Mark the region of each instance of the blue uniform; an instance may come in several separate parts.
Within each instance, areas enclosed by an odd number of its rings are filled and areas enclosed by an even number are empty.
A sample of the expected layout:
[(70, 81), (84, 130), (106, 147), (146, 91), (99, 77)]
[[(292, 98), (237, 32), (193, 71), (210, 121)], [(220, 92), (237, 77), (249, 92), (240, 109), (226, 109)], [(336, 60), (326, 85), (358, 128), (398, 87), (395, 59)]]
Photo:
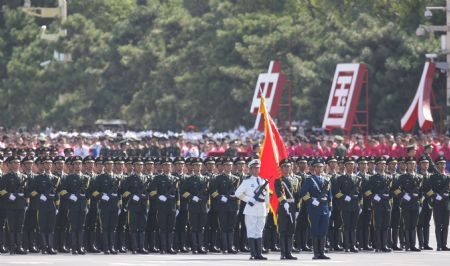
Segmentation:
[(300, 191), (300, 198), (303, 198), (304, 202), (306, 202), (308, 211), (311, 228), (311, 236), (316, 237), (326, 237), (329, 221), (330, 213), (331, 197), (332, 199), (329, 183), (330, 182), (321, 176), (311, 175), (310, 178), (306, 178), (302, 187)]

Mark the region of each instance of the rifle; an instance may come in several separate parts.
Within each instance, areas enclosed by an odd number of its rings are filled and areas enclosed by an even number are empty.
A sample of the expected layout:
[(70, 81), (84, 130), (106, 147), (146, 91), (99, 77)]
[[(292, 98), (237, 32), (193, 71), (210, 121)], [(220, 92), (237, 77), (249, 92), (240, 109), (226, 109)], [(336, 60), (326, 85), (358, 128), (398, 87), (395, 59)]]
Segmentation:
[[(270, 181), (266, 179), (264, 183), (255, 189), (253, 198), (257, 201), (261, 201), (259, 199), (259, 197), (263, 192), (266, 186), (269, 182)], [(250, 205), (250, 206), (254, 206), (254, 203), (250, 202), (246, 203)]]

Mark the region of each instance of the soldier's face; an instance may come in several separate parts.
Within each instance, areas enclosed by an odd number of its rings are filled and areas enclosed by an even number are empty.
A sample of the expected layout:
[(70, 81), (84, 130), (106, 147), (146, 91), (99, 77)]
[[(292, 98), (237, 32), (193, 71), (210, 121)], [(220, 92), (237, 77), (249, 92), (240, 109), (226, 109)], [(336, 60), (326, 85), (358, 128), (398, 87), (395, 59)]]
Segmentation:
[(75, 172), (80, 172), (82, 167), (82, 163), (80, 162), (73, 162), (72, 165), (72, 170)]
[(193, 167), (193, 172), (196, 173), (200, 173), (201, 167), (203, 165), (199, 164), (194, 164)]
[(32, 171), (33, 167), (33, 162), (26, 162), (22, 164), (22, 165), (24, 172), (28, 173)]
[(20, 168), (20, 163), (16, 161), (11, 161), (13, 162), (9, 162), (8, 165), (9, 170), (13, 172), (18, 172)]
[(337, 162), (333, 161), (330, 161), (328, 164), (329, 170), (331, 171), (335, 171), (335, 170), (337, 166)]
[(362, 172), (368, 171), (367, 170), (368, 166), (366, 162), (361, 162), (357, 165), (359, 166), (359, 170)]
[(442, 173), (444, 172), (446, 164), (446, 162), (438, 162), (436, 165), (437, 170)]
[(113, 168), (113, 164), (112, 162), (110, 163), (105, 163), (103, 164), (104, 166), (105, 171), (109, 173), (110, 172), (111, 172)]
[(144, 165), (146, 171), (151, 173), (152, 171), (153, 173), (154, 168), (154, 164), (147, 163), (146, 165), (145, 163), (145, 167)]
[(143, 169), (143, 164), (134, 164), (134, 171), (138, 173), (141, 173)]
[(346, 163), (345, 166), (346, 172), (351, 173), (353, 173), (354, 167), (355, 166), (354, 163)]
[(253, 166), (251, 167), (250, 168), (250, 174), (253, 176), (257, 176), (255, 177), (259, 176), (260, 168), (259, 166)]
[(55, 162), (54, 166), (56, 171), (59, 172), (63, 171), (64, 167), (64, 163), (60, 161), (59, 162)]
[(305, 172), (307, 167), (307, 163), (305, 162), (301, 162), (297, 163), (299, 171), (301, 172)]
[(392, 162), (390, 163), (389, 163), (388, 167), (389, 171), (393, 172), (395, 171), (397, 167), (397, 163), (393, 162)]
[(281, 166), (281, 168), (284, 176), (285, 175), (289, 175), (291, 167), (290, 164), (285, 164)]
[(207, 171), (211, 172), (214, 171), (215, 165), (214, 163), (206, 163), (206, 167)]
[(179, 173), (183, 172), (185, 165), (184, 163), (177, 163), (175, 164), (174, 165), (175, 171)]
[(49, 161), (47, 161), (43, 163), (43, 167), (44, 171), (48, 172), (51, 171), (53, 163)]
[(377, 165), (376, 163), (377, 170), (380, 172), (384, 172), (386, 167), (386, 164), (384, 163), (378, 163)]
[(84, 168), (86, 172), (92, 172), (94, 168), (94, 162), (85, 162), (84, 164)]
[(424, 161), (420, 162), (420, 168), (424, 171), (428, 170), (429, 166), (429, 162), (427, 161)]
[(416, 163), (414, 162), (407, 162), (407, 170), (408, 172), (412, 172), (414, 171), (416, 167)]
[(172, 166), (171, 164), (167, 163), (165, 164), (163, 164), (162, 167), (163, 172), (167, 174), (171, 172)]
[(99, 163), (95, 164), (96, 171), (98, 172), (102, 172), (104, 167), (103, 164)]
[(321, 164), (317, 164), (319, 165), (315, 165), (314, 168), (313, 166), (314, 172), (315, 175), (319, 175), (323, 172), (324, 166)]
[(231, 164), (224, 164), (224, 171), (227, 172), (231, 172), (233, 167), (233, 165)]
[(237, 163), (235, 167), (236, 167), (236, 171), (238, 172), (242, 172), (244, 169), (244, 163)]
[(124, 163), (115, 163), (114, 166), (114, 170), (117, 172), (122, 172), (124, 168)]

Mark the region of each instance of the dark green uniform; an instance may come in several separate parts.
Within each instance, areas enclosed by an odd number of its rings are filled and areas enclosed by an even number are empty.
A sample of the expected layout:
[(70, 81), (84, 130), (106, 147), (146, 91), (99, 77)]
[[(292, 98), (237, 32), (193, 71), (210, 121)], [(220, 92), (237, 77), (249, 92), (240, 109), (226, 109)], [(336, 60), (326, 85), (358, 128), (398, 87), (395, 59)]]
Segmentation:
[(388, 230), (390, 226), (390, 219), (392, 208), (391, 202), (390, 187), (390, 181), (389, 176), (384, 173), (377, 173), (370, 177), (368, 186), (365, 188), (364, 195), (371, 198), (372, 202), (372, 210), (374, 233), (374, 239), (377, 251), (389, 252), (391, 250), (387, 247), (388, 235)]
[[(67, 242), (68, 228), (69, 223), (68, 218), (68, 205), (69, 203), (67, 198), (62, 196), (60, 192), (62, 188), (58, 186), (57, 191), (59, 192), (60, 202), (57, 215), (56, 214), (55, 235), (55, 242), (58, 252), (63, 253), (68, 253), (69, 251), (66, 246)], [(66, 173), (57, 173), (53, 172), (53, 175), (57, 176), (60, 180), (59, 186), (61, 186), (64, 180), (66, 179), (67, 175)]]
[(372, 213), (372, 201), (371, 196), (364, 193), (369, 190), (369, 184), (370, 177), (368, 173), (359, 172), (358, 175), (361, 179), (361, 188), (363, 200), (362, 209), (358, 222), (358, 230), (359, 248), (362, 250), (366, 250), (368, 251), (373, 250), (370, 244), (370, 229)]
[[(119, 208), (121, 203), (120, 197), (118, 194), (118, 184), (112, 173), (104, 173), (97, 176), (87, 192), (91, 198), (98, 199), (98, 204), (100, 227), (102, 234), (102, 247), (105, 254), (118, 254), (114, 247), (115, 239), (115, 233), (117, 226), (119, 212)], [(104, 159), (106, 160), (110, 161), (110, 159)]]
[[(307, 207), (305, 202), (300, 198), (298, 193), (293, 197), (296, 197), (296, 205), (298, 214), (296, 219), (295, 240), (296, 245), (298, 250), (307, 251), (311, 251), (310, 247), (308, 247), (309, 231), (309, 227)], [(301, 188), (305, 180), (309, 177), (307, 173), (299, 172), (293, 177), (297, 177), (298, 187)]]
[(420, 210), (418, 221), (417, 230), (417, 234), (419, 245), (419, 249), (426, 250), (433, 250), (429, 245), (430, 227), (430, 223), (432, 214), (431, 199), (425, 196), (426, 191), (429, 186), (430, 173), (426, 171), (421, 171), (419, 175), (420, 181), (420, 192), (423, 197), (421, 200), (422, 202), (422, 207)]
[(161, 174), (155, 177), (149, 188), (150, 196), (156, 199), (154, 202), (156, 205), (158, 228), (159, 226), (160, 253), (164, 253), (175, 254), (176, 252), (173, 248), (174, 231), (176, 214), (178, 206), (177, 206), (179, 199), (178, 178), (169, 174)]
[(147, 213), (148, 198), (144, 184), (145, 182), (143, 174), (137, 173), (133, 173), (124, 180), (123, 181), (120, 188), (120, 193), (123, 199), (127, 199), (125, 206), (128, 213), (128, 224), (131, 240), (131, 245), (133, 254), (139, 253), (144, 254), (148, 254), (148, 251), (144, 248)]
[(59, 178), (51, 174), (43, 173), (36, 176), (31, 186), (31, 194), (36, 200), (37, 217), (41, 239), (41, 250), (44, 255), (46, 253), (51, 254), (56, 254), (54, 247), (54, 231), (56, 220), (56, 216), (59, 200), (59, 195), (55, 192), (60, 182)]
[(344, 231), (343, 232), (344, 248), (346, 252), (358, 252), (356, 246), (356, 231), (359, 217), (359, 213), (361, 208), (360, 203), (361, 198), (362, 200), (361, 187), (361, 178), (354, 174), (345, 174), (338, 177), (335, 184), (336, 184), (334, 197), (340, 202), (341, 210), (340, 208)]
[(450, 194), (450, 176), (437, 172), (430, 177), (429, 183), (427, 188), (426, 195), (429, 199), (433, 207), (433, 215), (435, 226), (435, 232), (437, 244), (437, 250), (440, 251), (450, 251), (450, 250), (447, 246), (448, 231), (449, 221), (450, 199), (449, 192)]
[(26, 196), (29, 200), (29, 206), (25, 212), (24, 226), (23, 231), (23, 245), (24, 249), (30, 252), (34, 253), (38, 252), (37, 246), (38, 236), (39, 234), (37, 216), (37, 206), (38, 200), (35, 196), (30, 194), (31, 190), (30, 191), (30, 186), (33, 182), (36, 175), (32, 172), (23, 174), (26, 176), (26, 182), (27, 186), (26, 191)]
[(63, 182), (61, 187), (62, 189), (61, 193), (62, 197), (68, 199), (68, 207), (69, 229), (71, 236), (71, 241), (72, 253), (77, 254), (85, 254), (84, 247), (83, 236), (84, 238), (84, 225), (87, 209), (87, 204), (86, 191), (89, 184), (86, 182), (90, 179), (80, 173), (75, 173), (67, 176)]
[[(292, 257), (293, 239), (293, 235), (295, 231), (295, 219), (296, 207), (294, 195), (298, 193), (298, 181), (296, 178), (283, 176), (275, 180), (274, 185), (274, 189), (279, 203), (277, 211), (277, 221), (280, 244), (281, 252), (281, 259)], [(286, 204), (289, 206), (288, 211), (285, 209)]]
[[(91, 194), (87, 193), (86, 196), (89, 202), (88, 207), (89, 205), (88, 211), (86, 215), (85, 228), (86, 235), (87, 237), (86, 241), (87, 251), (89, 252), (96, 253), (100, 252), (97, 247), (96, 242), (96, 235), (98, 219), (98, 197), (93, 197)], [(89, 179), (89, 183), (91, 187), (94, 182), (97, 174), (93, 172), (91, 173), (83, 173)], [(87, 189), (90, 191), (90, 188)]]
[(415, 251), (421, 251), (415, 247), (417, 225), (419, 213), (421, 195), (420, 194), (420, 180), (418, 175), (414, 173), (406, 173), (401, 175), (395, 184), (393, 189), (394, 193), (400, 200), (400, 204), (405, 233), (405, 238), (406, 250)]
[[(188, 215), (188, 199), (181, 196), (180, 200), (180, 204), (179, 213), (176, 218), (175, 229), (175, 249), (184, 253), (188, 252), (187, 246), (187, 237)], [(180, 183), (180, 187), (183, 187), (184, 182), (189, 178), (182, 173), (173, 173), (173, 176), (177, 177)]]
[(182, 185), (180, 193), (182, 199), (188, 200), (188, 213), (189, 221), (191, 232), (191, 247), (193, 253), (206, 253), (204, 246), (204, 228), (206, 224), (207, 218), (207, 207), (209, 195), (208, 192), (208, 183), (207, 178), (199, 174), (194, 174), (187, 179)]
[[(392, 235), (392, 248), (394, 251), (403, 250), (398, 245), (401, 234), (400, 235), (401, 215), (400, 201), (399, 197), (394, 196), (392, 199), (391, 225)], [(388, 173), (391, 177), (392, 182), (391, 187), (391, 195), (394, 195), (393, 190), (392, 191), (393, 186), (397, 181), (400, 175), (400, 174), (395, 172), (393, 173)]]
[(237, 214), (239, 209), (239, 202), (234, 193), (239, 185), (239, 177), (233, 175), (224, 173), (217, 176), (211, 185), (210, 192), (213, 199), (216, 203), (216, 208), (218, 215), (219, 226), (221, 233), (222, 247), (222, 251), (234, 254), (237, 252), (235, 249), (233, 244), (234, 240), (234, 231), (237, 218)]
[(22, 247), (22, 234), (24, 218), (25, 209), (27, 206), (25, 195), (26, 183), (26, 176), (18, 172), (10, 172), (2, 176), (0, 183), (0, 205), (3, 205), (6, 212), (6, 219), (8, 224), (9, 240), (10, 247), (9, 250), (11, 254), (26, 254), (26, 251)]

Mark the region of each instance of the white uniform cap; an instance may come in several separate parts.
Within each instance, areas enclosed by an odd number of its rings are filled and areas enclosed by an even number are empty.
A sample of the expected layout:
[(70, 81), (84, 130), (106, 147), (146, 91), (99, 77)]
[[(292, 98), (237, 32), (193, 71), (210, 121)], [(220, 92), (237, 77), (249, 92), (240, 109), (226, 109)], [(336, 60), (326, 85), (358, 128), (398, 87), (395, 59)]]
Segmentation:
[(261, 163), (262, 162), (258, 159), (254, 159), (252, 160), (248, 163), (248, 167), (251, 167), (257, 165), (259, 166)]

